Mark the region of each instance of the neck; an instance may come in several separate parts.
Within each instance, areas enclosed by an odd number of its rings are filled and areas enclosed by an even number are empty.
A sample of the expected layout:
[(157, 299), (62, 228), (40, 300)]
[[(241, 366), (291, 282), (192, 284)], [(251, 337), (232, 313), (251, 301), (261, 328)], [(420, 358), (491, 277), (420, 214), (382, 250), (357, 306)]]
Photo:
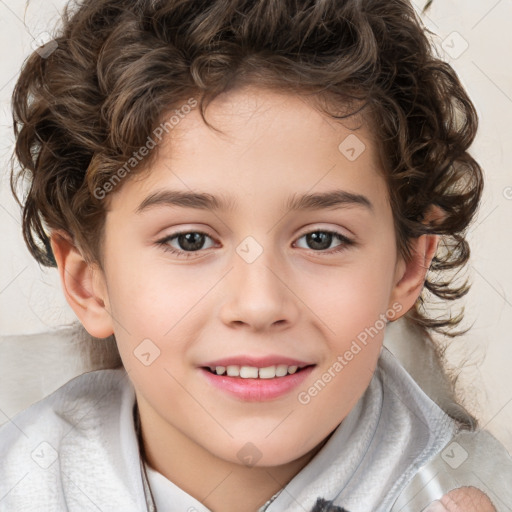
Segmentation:
[(148, 421), (146, 426), (143, 415), (139, 418), (140, 424), (139, 445), (141, 449), (141, 455), (148, 466), (157, 471), (213, 512), (256, 512), (277, 493), (312, 459), (325, 443), (327, 438), (318, 446), (298, 459), (284, 465), (268, 467), (250, 467), (221, 459), (207, 451), (181, 432), (173, 429), (166, 433), (165, 438), (154, 435), (151, 427), (152, 421)]

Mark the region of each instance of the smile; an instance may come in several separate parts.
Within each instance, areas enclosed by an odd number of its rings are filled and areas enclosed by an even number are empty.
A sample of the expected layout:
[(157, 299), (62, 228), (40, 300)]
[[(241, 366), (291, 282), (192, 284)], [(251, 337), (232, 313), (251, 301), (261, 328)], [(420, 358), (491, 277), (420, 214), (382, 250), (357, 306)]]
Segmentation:
[(229, 377), (239, 377), (245, 379), (270, 379), (284, 377), (288, 375), (292, 375), (301, 370), (303, 368), (296, 365), (279, 364), (260, 368), (253, 366), (243, 366), (235, 365), (211, 367), (205, 368), (209, 371), (218, 375), (226, 375)]
[(247, 402), (263, 402), (278, 399), (290, 394), (293, 390), (298, 388), (311, 373), (316, 365), (300, 361), (279, 357), (270, 357), (259, 359), (244, 357), (246, 358), (230, 358), (211, 362), (199, 368), (209, 385), (234, 398)]

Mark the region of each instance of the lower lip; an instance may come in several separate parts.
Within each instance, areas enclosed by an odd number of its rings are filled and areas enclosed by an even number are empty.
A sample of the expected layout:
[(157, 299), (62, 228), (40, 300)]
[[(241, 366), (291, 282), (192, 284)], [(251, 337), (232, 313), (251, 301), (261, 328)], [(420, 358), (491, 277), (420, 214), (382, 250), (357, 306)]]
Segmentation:
[(313, 370), (314, 366), (307, 366), (295, 374), (269, 379), (256, 379), (252, 378), (246, 379), (239, 377), (229, 377), (225, 375), (220, 375), (214, 374), (203, 368), (200, 369), (203, 374), (212, 385), (233, 396), (241, 400), (248, 401), (257, 402), (273, 400), (282, 397), (296, 388), (310, 375)]

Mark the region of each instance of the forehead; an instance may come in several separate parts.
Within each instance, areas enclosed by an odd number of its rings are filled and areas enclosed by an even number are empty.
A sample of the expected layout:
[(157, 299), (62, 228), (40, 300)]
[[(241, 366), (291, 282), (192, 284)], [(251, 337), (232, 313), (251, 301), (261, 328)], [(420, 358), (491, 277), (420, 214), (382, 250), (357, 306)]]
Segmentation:
[[(366, 121), (363, 122), (361, 115), (355, 115), (342, 120), (337, 120), (319, 111), (319, 105), (326, 106), (326, 100), (320, 97), (283, 93), (253, 86), (246, 86), (218, 96), (208, 107), (205, 115), (208, 121), (216, 128), (220, 129), (221, 133), (207, 127), (203, 121), (197, 108), (183, 118), (172, 130), (165, 140), (164, 147), (172, 146), (172, 157), (185, 156), (203, 146), (212, 142), (215, 148), (221, 148), (222, 144), (230, 145), (230, 153), (241, 156), (237, 151), (245, 153), (252, 150), (256, 152), (263, 148), (272, 156), (285, 156), (292, 158), (294, 153), (300, 156), (307, 153), (314, 157), (330, 144), (332, 149), (338, 149), (340, 138), (352, 134), (354, 139), (360, 138), (371, 139), (372, 134)], [(350, 106), (332, 106), (333, 110), (345, 114), (351, 110)], [(308, 142), (307, 146), (303, 145), (304, 140)], [(202, 143), (198, 145), (198, 137)]]
[(373, 198), (372, 203), (386, 207), (387, 193), (382, 173), (382, 165), (377, 145), (371, 130), (360, 117), (338, 121), (319, 111), (311, 101), (302, 96), (280, 93), (254, 87), (245, 87), (217, 97), (206, 109), (206, 118), (219, 132), (207, 126), (202, 119), (198, 107), (183, 115), (164, 138), (158, 148), (158, 156), (147, 171), (127, 181), (112, 198), (112, 207), (138, 209), (141, 197), (165, 187), (190, 191), (220, 193), (233, 208), (242, 200), (265, 190), (264, 200), (281, 197), (286, 194), (288, 201), (292, 192), (302, 193), (342, 188), (350, 193), (367, 195)]

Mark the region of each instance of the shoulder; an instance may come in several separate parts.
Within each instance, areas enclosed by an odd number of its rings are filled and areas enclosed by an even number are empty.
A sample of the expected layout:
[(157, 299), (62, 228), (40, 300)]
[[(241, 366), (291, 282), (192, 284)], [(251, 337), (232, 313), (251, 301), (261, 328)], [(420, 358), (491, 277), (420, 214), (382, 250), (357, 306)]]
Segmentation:
[(119, 369), (98, 370), (82, 374), (72, 379), (49, 395), (33, 404), (17, 414), (0, 427), (0, 461), (17, 441), (28, 443), (33, 439), (43, 436), (54, 439), (58, 436), (58, 432), (74, 427), (87, 420), (84, 414), (91, 418), (97, 416), (102, 409), (109, 408), (116, 402), (125, 395), (130, 398), (133, 392), (124, 367)]
[(17, 505), (21, 503), (30, 505), (30, 500), (37, 494), (45, 504), (57, 507), (55, 490), (60, 485), (62, 468), (68, 463), (73, 465), (76, 458), (84, 455), (79, 448), (100, 445), (101, 432), (116, 420), (118, 424), (121, 408), (128, 410), (132, 402), (132, 392), (124, 368), (113, 370), (99, 370), (85, 373), (71, 380), (46, 397), (16, 415), (0, 427), (0, 497), (7, 497), (6, 501)]

